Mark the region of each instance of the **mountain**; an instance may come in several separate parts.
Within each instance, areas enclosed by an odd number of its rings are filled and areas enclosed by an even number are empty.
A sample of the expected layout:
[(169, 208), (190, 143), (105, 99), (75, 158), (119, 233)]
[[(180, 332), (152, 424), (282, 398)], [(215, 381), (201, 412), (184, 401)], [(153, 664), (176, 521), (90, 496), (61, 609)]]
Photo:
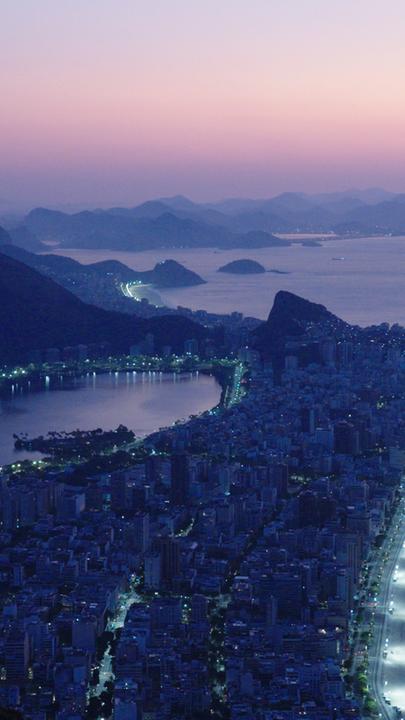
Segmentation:
[(27, 250), (34, 252), (40, 252), (48, 249), (46, 245), (39, 241), (35, 234), (30, 231), (25, 225), (20, 225), (16, 227), (13, 227), (8, 230), (12, 243)]
[(108, 215), (116, 215), (133, 218), (144, 218), (155, 219), (166, 213), (170, 212), (171, 210), (170, 206), (160, 201), (147, 201), (139, 205), (132, 208), (119, 207), (115, 207), (105, 210), (99, 211)]
[(178, 351), (182, 351), (186, 339), (195, 338), (200, 341), (206, 337), (207, 330), (202, 326), (181, 316), (161, 316), (146, 320), (116, 312), (112, 312), (84, 303), (64, 288), (26, 265), (0, 252), (0, 362), (25, 362), (33, 351), (54, 347), (60, 348), (82, 344), (97, 344), (108, 343), (112, 353), (127, 353), (131, 344), (141, 341), (148, 333), (153, 333), (157, 350), (168, 344)]
[(160, 202), (176, 211), (189, 211), (201, 207), (199, 204), (192, 201), (188, 198), (182, 195), (159, 198), (158, 202)]
[(361, 204), (368, 204), (370, 205), (377, 204), (384, 201), (393, 199), (397, 194), (385, 190), (381, 188), (368, 188), (364, 189), (354, 188), (342, 191), (318, 193), (310, 196), (314, 203), (321, 205), (327, 205), (341, 202), (347, 200), (354, 200)]
[(149, 277), (151, 282), (158, 288), (183, 287), (193, 286), (203, 284), (206, 282), (196, 273), (186, 268), (175, 260), (169, 259), (156, 264), (152, 271), (147, 273), (143, 273), (143, 277)]
[[(380, 204), (392, 202), (396, 203), (401, 196), (389, 192), (379, 188), (370, 188), (363, 190), (355, 189), (333, 193), (323, 193), (312, 195), (290, 192), (281, 194), (269, 199), (254, 200), (248, 199), (230, 199), (208, 206), (229, 216), (231, 223), (229, 227), (235, 232), (244, 232), (255, 229), (271, 233), (290, 232), (330, 232), (340, 227), (350, 228), (350, 223), (358, 222), (356, 228), (362, 223), (364, 228), (369, 232), (376, 224), (373, 219), (375, 213), (373, 209)], [(385, 226), (380, 222), (380, 227), (390, 228), (389, 217), (385, 217)]]
[(229, 198), (215, 203), (208, 203), (204, 206), (230, 216), (235, 216), (246, 212), (250, 212), (261, 208), (261, 206), (268, 200), (262, 199), (238, 198)]
[(96, 212), (136, 219), (156, 219), (165, 214), (170, 214), (184, 220), (192, 220), (210, 225), (217, 225), (221, 227), (227, 227), (231, 228), (232, 222), (226, 215), (217, 211), (204, 206), (193, 203), (184, 198), (182, 202), (172, 203), (170, 198), (166, 200), (160, 200), (148, 201), (132, 208), (114, 207), (107, 210), (101, 210)]
[(144, 316), (153, 314), (153, 305), (149, 306), (141, 305), (123, 293), (122, 284), (134, 282), (140, 282), (153, 285), (157, 288), (184, 287), (201, 284), (205, 282), (200, 276), (173, 260), (168, 260), (158, 264), (150, 271), (137, 271), (116, 260), (107, 260), (96, 263), (84, 265), (68, 257), (52, 254), (34, 254), (14, 245), (0, 246), (0, 252), (25, 264), (50, 278), (85, 302), (105, 309), (124, 313), (132, 315), (137, 314)]
[(12, 240), (10, 235), (1, 225), (0, 228), (0, 245), (7, 244), (11, 244)]
[(242, 213), (233, 217), (233, 227), (238, 229), (240, 233), (259, 232), (271, 233), (275, 232), (275, 228), (277, 228), (277, 232), (282, 233), (293, 232), (294, 225), (289, 221), (270, 211), (258, 208), (254, 210)]
[(267, 320), (256, 328), (252, 336), (252, 342), (255, 348), (259, 350), (264, 358), (270, 358), (278, 362), (283, 359), (286, 353), (286, 343), (291, 340), (295, 340), (303, 336), (312, 325), (322, 324), (328, 327), (332, 333), (349, 326), (330, 312), (324, 305), (314, 303), (287, 291), (279, 291), (275, 297), (273, 305)]
[[(69, 214), (65, 212), (40, 208), (33, 210), (24, 218), (23, 225), (32, 237), (21, 235), (15, 242), (29, 249), (35, 249), (33, 242), (43, 243), (56, 242), (62, 247), (125, 250), (133, 251), (159, 248), (194, 247), (244, 248), (255, 247), (268, 247), (287, 242), (276, 237), (278, 233), (312, 232), (323, 233), (338, 232), (403, 233), (405, 228), (402, 196), (377, 188), (331, 193), (308, 194), (296, 192), (286, 192), (268, 199), (228, 199), (218, 203), (198, 204), (182, 196), (148, 201), (134, 207), (115, 207)], [(263, 233), (259, 243), (252, 233)], [(19, 232), (18, 226), (13, 232)]]
[(20, 261), (44, 274), (49, 276), (70, 290), (70, 285), (82, 279), (89, 283), (93, 279), (105, 279), (116, 284), (123, 282), (133, 282), (140, 281), (152, 284), (159, 288), (184, 287), (197, 285), (205, 282), (199, 275), (176, 261), (169, 259), (156, 264), (152, 270), (146, 271), (137, 271), (114, 259), (101, 261), (89, 264), (83, 264), (71, 258), (54, 254), (35, 254), (14, 245), (0, 245), (0, 252)]
[(366, 234), (386, 234), (390, 233), (395, 234), (405, 234), (405, 194), (400, 194), (391, 199), (373, 205), (363, 206), (355, 209), (346, 216), (339, 229), (345, 232), (360, 232)]
[(139, 274), (119, 261), (109, 260), (85, 265), (71, 258), (54, 254), (36, 254), (15, 245), (4, 245), (0, 247), (0, 252), (25, 264), (41, 273), (50, 277), (68, 289), (80, 281), (91, 283), (92, 279), (98, 280), (105, 278), (112, 282), (124, 282), (135, 281), (139, 279)]
[(206, 283), (198, 274), (172, 259), (167, 259), (156, 264), (152, 270), (148, 271), (137, 271), (131, 269), (119, 261), (113, 260), (107, 260), (83, 266), (83, 268), (105, 275), (113, 276), (122, 282), (139, 281), (152, 284), (158, 288), (172, 288), (193, 286)]
[(320, 229), (325, 230), (331, 227), (336, 221), (336, 215), (328, 209), (318, 204), (308, 196), (298, 193), (284, 193), (269, 200), (263, 202), (259, 208), (238, 215), (235, 219), (239, 228), (245, 230), (250, 226), (258, 230), (263, 230), (267, 232), (294, 232), (298, 230), (314, 231)]
[[(26, 226), (43, 242), (58, 242), (62, 247), (125, 250), (140, 250), (176, 247), (218, 247), (225, 248), (248, 247), (252, 238), (231, 231), (224, 226), (209, 224), (199, 219), (181, 218), (171, 212), (165, 212), (157, 217), (133, 217), (130, 210), (126, 215), (118, 211), (84, 212), (70, 215), (56, 211), (39, 208), (30, 212), (25, 219)], [(261, 239), (261, 245), (270, 246), (289, 243), (269, 234)]]

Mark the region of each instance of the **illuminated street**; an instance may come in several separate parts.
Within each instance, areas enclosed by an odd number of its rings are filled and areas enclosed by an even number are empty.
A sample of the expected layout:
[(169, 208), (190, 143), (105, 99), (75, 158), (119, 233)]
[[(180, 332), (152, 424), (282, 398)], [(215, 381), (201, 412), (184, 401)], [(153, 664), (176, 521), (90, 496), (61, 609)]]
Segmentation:
[[(117, 610), (113, 617), (108, 621), (106, 630), (115, 634), (117, 630), (123, 627), (126, 619), (127, 613), (132, 604), (141, 601), (141, 597), (137, 591), (139, 583), (139, 578), (133, 577), (128, 591), (121, 595)], [(89, 690), (89, 697), (99, 697), (106, 688), (106, 683), (114, 680), (114, 676), (112, 662), (113, 658), (111, 652), (111, 644), (109, 643), (101, 659), (99, 666), (99, 678), (97, 684)]]
[(382, 582), (376, 616), (376, 640), (370, 660), (370, 680), (372, 691), (379, 706), (381, 717), (390, 718), (405, 714), (405, 550), (404, 523), (401, 518), (387, 569), (387, 573)]

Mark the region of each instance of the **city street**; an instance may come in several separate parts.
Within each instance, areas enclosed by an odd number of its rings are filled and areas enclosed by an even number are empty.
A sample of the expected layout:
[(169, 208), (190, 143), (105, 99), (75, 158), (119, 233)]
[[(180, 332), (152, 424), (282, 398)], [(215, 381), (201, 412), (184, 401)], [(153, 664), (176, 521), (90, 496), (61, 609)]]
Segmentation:
[(382, 717), (389, 718), (405, 715), (405, 536), (405, 524), (401, 516), (392, 548), (381, 583), (375, 617), (375, 637), (369, 657), (369, 675), (372, 694), (379, 706), (379, 712)]

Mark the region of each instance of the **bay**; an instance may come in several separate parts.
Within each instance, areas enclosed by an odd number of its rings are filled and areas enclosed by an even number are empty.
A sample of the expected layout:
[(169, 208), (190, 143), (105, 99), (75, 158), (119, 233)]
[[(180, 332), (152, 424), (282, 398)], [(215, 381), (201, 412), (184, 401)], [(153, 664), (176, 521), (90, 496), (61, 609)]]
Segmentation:
[[(277, 290), (286, 290), (296, 293), (314, 302), (322, 303), (345, 320), (362, 326), (384, 322), (405, 324), (405, 237), (371, 237), (321, 240), (321, 247), (306, 247), (296, 242), (290, 246), (258, 249), (218, 250), (209, 248), (187, 249), (165, 249), (141, 252), (128, 252), (97, 250), (57, 250), (58, 254), (67, 255), (85, 264), (114, 257), (134, 269), (142, 270), (151, 269), (156, 262), (172, 258), (199, 273), (208, 284), (187, 288), (158, 290), (163, 303), (171, 307), (182, 306), (219, 313), (239, 312), (262, 319), (267, 317)], [(219, 267), (234, 259), (249, 258), (262, 263), (267, 270), (277, 270), (284, 274), (270, 272), (260, 275), (231, 275), (217, 272)]]

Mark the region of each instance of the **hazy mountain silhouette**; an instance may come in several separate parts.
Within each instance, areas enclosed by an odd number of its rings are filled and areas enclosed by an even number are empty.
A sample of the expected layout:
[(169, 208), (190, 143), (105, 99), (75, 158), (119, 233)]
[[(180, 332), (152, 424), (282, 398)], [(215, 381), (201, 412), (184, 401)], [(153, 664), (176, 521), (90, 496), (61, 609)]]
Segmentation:
[(12, 240), (10, 235), (1, 225), (0, 228), (0, 245), (5, 244), (11, 244)]
[[(148, 201), (132, 208), (116, 207), (105, 210), (84, 211), (72, 214), (38, 207), (24, 218), (25, 234), (17, 227), (12, 241), (28, 249), (36, 249), (32, 243), (57, 242), (61, 247), (121, 250), (141, 250), (163, 248), (219, 247), (225, 249), (274, 246), (288, 243), (276, 237), (278, 233), (311, 232), (330, 233), (405, 233), (405, 209), (404, 196), (394, 194), (378, 188), (310, 195), (303, 193), (286, 192), (269, 199), (228, 199), (218, 203), (200, 204), (181, 196)], [(259, 236), (251, 233), (266, 233)]]
[[(133, 211), (128, 213), (113, 211), (82, 212), (70, 215), (56, 211), (39, 208), (30, 212), (24, 221), (27, 226), (41, 241), (55, 241), (64, 247), (131, 250), (141, 250), (158, 248), (185, 247), (214, 247), (229, 248), (251, 246), (254, 239), (230, 231), (226, 228), (187, 218), (180, 218), (169, 211), (156, 217), (133, 217)], [(267, 238), (260, 238), (260, 246), (264, 241), (268, 247), (277, 244), (289, 244), (269, 234)]]
[(353, 210), (345, 219), (341, 227), (346, 233), (351, 231), (374, 234), (378, 233), (387, 234), (385, 233), (401, 234), (405, 233), (405, 194), (396, 196), (392, 199), (370, 206), (363, 206)]
[(183, 287), (198, 285), (205, 282), (198, 274), (188, 269), (176, 261), (169, 259), (156, 264), (152, 270), (146, 271), (137, 271), (114, 259), (88, 264), (83, 264), (71, 258), (54, 254), (36, 254), (14, 245), (6, 245), (0, 246), (0, 252), (22, 262), (44, 274), (51, 277), (64, 286), (71, 290), (70, 285), (80, 278), (85, 278), (87, 282), (91, 282), (92, 277), (98, 280), (102, 278), (109, 278), (115, 283), (139, 281), (152, 284), (158, 288)]

